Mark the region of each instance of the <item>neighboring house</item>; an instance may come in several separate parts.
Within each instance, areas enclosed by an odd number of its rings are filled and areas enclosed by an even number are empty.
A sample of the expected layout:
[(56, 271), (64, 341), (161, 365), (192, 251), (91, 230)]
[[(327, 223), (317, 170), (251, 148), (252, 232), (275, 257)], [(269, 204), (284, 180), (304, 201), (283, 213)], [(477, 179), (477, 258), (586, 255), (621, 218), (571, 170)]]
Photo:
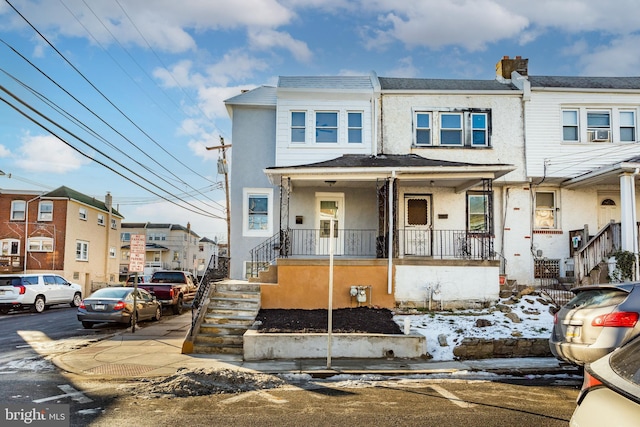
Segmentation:
[(4, 272), (53, 272), (81, 285), (83, 289), (83, 295), (88, 295), (93, 289), (118, 281), (118, 260), (119, 234), (122, 215), (112, 208), (112, 197), (108, 192), (103, 202), (63, 186), (53, 191), (41, 193), (0, 190), (0, 245), (2, 252), (0, 267)]
[(219, 251), (218, 244), (217, 240), (212, 240), (206, 237), (204, 237), (199, 240), (198, 245), (198, 253), (196, 262), (197, 266), (196, 269), (197, 277), (200, 278), (204, 275), (208, 268), (213, 268), (217, 266), (209, 264), (213, 262), (215, 263), (217, 258), (219, 255)]
[(521, 283), (538, 283), (547, 279), (582, 283), (606, 281), (607, 270), (600, 277), (588, 278), (594, 267), (618, 248), (638, 254), (637, 177), (640, 170), (640, 150), (638, 135), (638, 117), (640, 113), (640, 77), (613, 77), (527, 76), (525, 63), (524, 71), (508, 76), (523, 92), (526, 138), (526, 170), (531, 183), (528, 188), (510, 187), (510, 198), (506, 210), (505, 256), (510, 259), (509, 276)]
[(236, 213), (231, 225), (231, 278), (255, 278), (258, 271), (265, 270), (257, 280), (262, 283), (262, 306), (266, 308), (315, 308), (328, 306), (328, 283), (334, 287), (333, 305), (347, 307), (363, 303), (381, 306), (442, 304), (448, 306), (490, 303), (499, 297), (500, 243), (494, 231), (501, 228), (502, 193), (494, 191), (494, 185), (524, 182), (524, 146), (521, 91), (510, 82), (453, 80), (378, 78), (374, 75), (365, 77), (281, 77), (277, 88), (261, 87), (225, 101), (233, 122), (234, 154), (231, 181), (231, 211)]
[(188, 223), (186, 227), (177, 224), (151, 223), (123, 223), (120, 238), (121, 247), (120, 264), (120, 280), (125, 280), (129, 273), (130, 245), (131, 235), (142, 234), (146, 236), (145, 274), (150, 274), (158, 270), (186, 270), (195, 275), (198, 263), (199, 245), (200, 236), (193, 231)]

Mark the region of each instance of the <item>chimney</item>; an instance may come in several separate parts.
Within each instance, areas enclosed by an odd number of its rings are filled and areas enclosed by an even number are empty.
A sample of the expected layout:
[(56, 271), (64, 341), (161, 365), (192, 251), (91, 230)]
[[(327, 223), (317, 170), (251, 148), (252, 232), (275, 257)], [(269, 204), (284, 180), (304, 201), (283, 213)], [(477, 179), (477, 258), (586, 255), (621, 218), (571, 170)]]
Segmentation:
[(497, 78), (501, 78), (509, 80), (511, 79), (511, 73), (516, 70), (520, 75), (524, 76), (528, 76), (528, 59), (524, 59), (520, 56), (516, 56), (514, 59), (510, 59), (509, 56), (504, 56), (496, 65), (496, 74)]
[(107, 192), (105, 198), (105, 204), (108, 211), (111, 212), (112, 208), (112, 197), (110, 193), (111, 192)]

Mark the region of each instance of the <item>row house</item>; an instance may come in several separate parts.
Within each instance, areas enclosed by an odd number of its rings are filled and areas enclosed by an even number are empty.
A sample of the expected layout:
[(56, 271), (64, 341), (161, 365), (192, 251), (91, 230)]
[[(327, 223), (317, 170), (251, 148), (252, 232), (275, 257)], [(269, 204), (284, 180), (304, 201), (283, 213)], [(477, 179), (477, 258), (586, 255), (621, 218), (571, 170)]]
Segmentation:
[(201, 258), (202, 254), (200, 249), (204, 250), (206, 245), (200, 245), (200, 236), (192, 230), (189, 223), (185, 226), (167, 223), (147, 223), (123, 223), (120, 238), (120, 280), (125, 280), (129, 274), (130, 242), (132, 235), (144, 235), (146, 241), (144, 274), (148, 275), (158, 270), (185, 270), (197, 275), (200, 264), (204, 263)]
[[(605, 228), (613, 229), (620, 216), (623, 228), (635, 230), (635, 178), (637, 162), (637, 79), (554, 78), (529, 76), (527, 59), (505, 57), (497, 63), (495, 80), (392, 78), (375, 76), (280, 77), (277, 87), (262, 86), (225, 101), (232, 121), (234, 155), (231, 182), (231, 277), (260, 282), (264, 308), (320, 308), (328, 306), (328, 283), (333, 289), (332, 300), (335, 306), (349, 307), (363, 303), (388, 307), (400, 305), (455, 307), (487, 304), (498, 299), (500, 282), (537, 285), (554, 270), (554, 280), (588, 274), (594, 267), (594, 239), (614, 240)], [(638, 239), (632, 236), (621, 246), (632, 250)]]
[(7, 190), (0, 190), (0, 271), (7, 273), (22, 272), (26, 273), (45, 272), (57, 273), (82, 286), (84, 295), (89, 295), (94, 289), (118, 281), (118, 258), (120, 226), (123, 216), (112, 207), (112, 197), (108, 192), (103, 201), (63, 186), (49, 192), (38, 192)]

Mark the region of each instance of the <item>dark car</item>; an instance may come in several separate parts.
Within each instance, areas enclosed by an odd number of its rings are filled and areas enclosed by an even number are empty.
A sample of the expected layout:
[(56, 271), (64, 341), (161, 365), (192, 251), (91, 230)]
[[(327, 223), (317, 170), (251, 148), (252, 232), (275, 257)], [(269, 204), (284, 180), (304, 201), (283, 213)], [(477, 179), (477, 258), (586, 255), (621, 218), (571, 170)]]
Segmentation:
[(640, 334), (640, 283), (613, 283), (585, 286), (573, 289), (575, 296), (554, 315), (554, 326), (549, 341), (550, 349), (556, 358), (581, 366), (597, 360)]
[[(88, 297), (84, 299), (78, 308), (77, 319), (81, 321), (84, 328), (90, 329), (94, 324), (105, 323), (115, 323), (131, 325), (133, 317), (134, 307), (134, 296), (135, 288), (131, 287), (106, 287), (98, 290)], [(136, 300), (137, 313), (136, 322), (149, 319), (154, 320), (158, 320), (161, 318), (162, 310), (161, 304), (151, 295), (143, 289), (137, 289)]]
[(583, 386), (577, 401), (577, 405), (570, 422), (570, 427), (613, 426), (638, 426), (640, 421), (640, 336), (620, 348), (585, 367)]
[[(138, 283), (149, 283), (151, 280), (151, 275), (147, 275), (139, 274), (141, 275), (137, 275), (137, 279)], [(136, 275), (133, 275), (129, 276), (126, 282), (127, 286), (133, 286), (134, 282), (136, 279)]]

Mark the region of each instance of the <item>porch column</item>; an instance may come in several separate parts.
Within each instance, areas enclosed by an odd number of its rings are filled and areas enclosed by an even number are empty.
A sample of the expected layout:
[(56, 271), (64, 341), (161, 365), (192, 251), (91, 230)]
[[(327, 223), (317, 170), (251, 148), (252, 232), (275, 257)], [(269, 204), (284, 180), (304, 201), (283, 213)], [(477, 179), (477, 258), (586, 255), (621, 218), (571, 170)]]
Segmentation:
[(638, 254), (638, 233), (636, 209), (635, 184), (635, 173), (623, 173), (620, 177), (621, 218), (621, 249), (627, 251)]
[(389, 177), (388, 194), (388, 204), (389, 202), (388, 210), (389, 214), (388, 229), (388, 237), (387, 241), (388, 249), (388, 279), (387, 277), (388, 285), (388, 294), (392, 294), (393, 290), (392, 284), (393, 282), (393, 240), (394, 236), (393, 233), (393, 229), (395, 212), (393, 210), (394, 203), (394, 199), (393, 194), (394, 194), (393, 187), (396, 174), (395, 170), (393, 170), (390, 179)]

